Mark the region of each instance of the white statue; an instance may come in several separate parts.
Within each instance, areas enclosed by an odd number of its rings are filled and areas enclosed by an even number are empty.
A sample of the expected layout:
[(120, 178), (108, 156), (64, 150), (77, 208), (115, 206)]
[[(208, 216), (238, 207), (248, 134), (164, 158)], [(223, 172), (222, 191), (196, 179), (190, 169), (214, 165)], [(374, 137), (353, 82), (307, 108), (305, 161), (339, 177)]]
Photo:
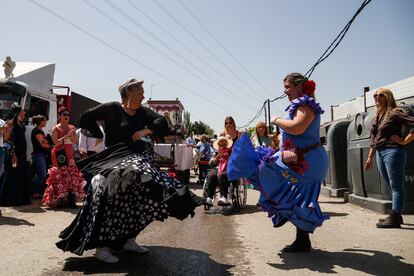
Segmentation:
[(3, 64), (5, 76), (5, 78), (9, 78), (9, 77), (13, 76), (13, 71), (16, 65), (17, 64), (13, 61), (12, 60), (10, 56), (7, 56), (5, 62)]

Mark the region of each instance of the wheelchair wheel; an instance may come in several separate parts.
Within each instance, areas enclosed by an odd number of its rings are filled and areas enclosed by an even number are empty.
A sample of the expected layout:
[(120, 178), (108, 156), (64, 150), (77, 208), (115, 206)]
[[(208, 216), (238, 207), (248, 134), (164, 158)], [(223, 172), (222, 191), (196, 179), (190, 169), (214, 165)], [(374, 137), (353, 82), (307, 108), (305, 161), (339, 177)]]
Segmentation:
[(247, 190), (244, 179), (240, 179), (237, 189), (236, 188), (237, 194), (237, 201), (239, 209), (241, 209), (245, 207), (246, 206), (247, 198)]
[(228, 201), (230, 201), (233, 210), (238, 210), (239, 208), (237, 198), (237, 186), (234, 182), (230, 182), (228, 196)]

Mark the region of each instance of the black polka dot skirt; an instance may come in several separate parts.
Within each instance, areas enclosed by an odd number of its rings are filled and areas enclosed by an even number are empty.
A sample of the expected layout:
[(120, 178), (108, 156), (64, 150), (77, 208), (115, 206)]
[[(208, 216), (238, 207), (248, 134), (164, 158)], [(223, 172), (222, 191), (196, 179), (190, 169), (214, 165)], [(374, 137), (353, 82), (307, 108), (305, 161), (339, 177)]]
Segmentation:
[[(194, 215), (194, 210), (200, 203), (194, 194), (183, 184), (152, 166), (150, 150), (140, 154), (129, 152), (126, 148), (121, 150), (122, 155), (118, 149), (115, 154), (103, 152), (101, 156), (95, 156), (86, 167), (84, 162), (82, 172), (91, 175), (87, 191), (87, 197), (81, 210), (69, 226), (60, 233), (60, 241), (55, 244), (63, 250), (72, 252), (80, 255), (86, 250), (98, 247), (109, 247), (115, 250), (119, 250), (129, 238), (134, 238), (147, 226), (154, 220), (162, 221), (171, 216), (181, 220)], [(89, 173), (94, 172), (95, 176)]]

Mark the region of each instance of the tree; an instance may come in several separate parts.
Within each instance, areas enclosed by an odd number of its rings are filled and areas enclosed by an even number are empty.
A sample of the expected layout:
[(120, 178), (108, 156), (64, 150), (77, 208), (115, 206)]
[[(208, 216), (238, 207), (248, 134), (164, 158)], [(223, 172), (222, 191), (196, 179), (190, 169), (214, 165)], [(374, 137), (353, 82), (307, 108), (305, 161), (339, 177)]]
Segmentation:
[(192, 123), (192, 129), (194, 133), (199, 135), (201, 134), (205, 134), (209, 136), (213, 135), (214, 131), (212, 128), (205, 123), (200, 121), (194, 121), (196, 122)]
[(186, 111), (185, 110), (183, 115), (184, 119), (184, 128), (186, 136), (189, 137), (192, 131), (192, 124), (190, 118), (190, 112)]
[(249, 137), (254, 133), (255, 127), (251, 127), (247, 129), (246, 132), (248, 133)]

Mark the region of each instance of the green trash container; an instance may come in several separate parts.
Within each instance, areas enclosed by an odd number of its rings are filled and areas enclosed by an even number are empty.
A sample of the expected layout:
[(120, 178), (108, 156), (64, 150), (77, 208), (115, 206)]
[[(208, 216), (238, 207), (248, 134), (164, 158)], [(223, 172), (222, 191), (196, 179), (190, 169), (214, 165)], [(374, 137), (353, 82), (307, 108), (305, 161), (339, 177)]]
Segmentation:
[[(349, 201), (356, 204), (378, 212), (384, 213), (386, 210), (391, 208), (391, 193), (389, 187), (381, 176), (374, 157), (373, 162), (373, 168), (365, 172), (364, 165), (368, 155), (371, 143), (370, 133), (372, 122), (375, 117), (375, 113), (359, 113), (349, 125), (347, 136), (348, 142), (347, 154), (348, 172), (348, 180), (350, 188)], [(407, 160), (405, 168), (405, 187), (406, 195), (404, 213), (414, 213), (414, 143), (406, 146), (407, 154)], [(400, 106), (414, 116), (414, 105)], [(402, 135), (405, 136), (409, 130), (404, 129)]]
[(338, 197), (343, 197), (345, 192), (348, 192), (347, 158), (347, 130), (352, 118), (329, 122), (331, 123), (320, 128), (321, 141), (328, 155), (329, 164), (328, 169), (327, 176), (322, 184), (321, 193), (329, 196)]

